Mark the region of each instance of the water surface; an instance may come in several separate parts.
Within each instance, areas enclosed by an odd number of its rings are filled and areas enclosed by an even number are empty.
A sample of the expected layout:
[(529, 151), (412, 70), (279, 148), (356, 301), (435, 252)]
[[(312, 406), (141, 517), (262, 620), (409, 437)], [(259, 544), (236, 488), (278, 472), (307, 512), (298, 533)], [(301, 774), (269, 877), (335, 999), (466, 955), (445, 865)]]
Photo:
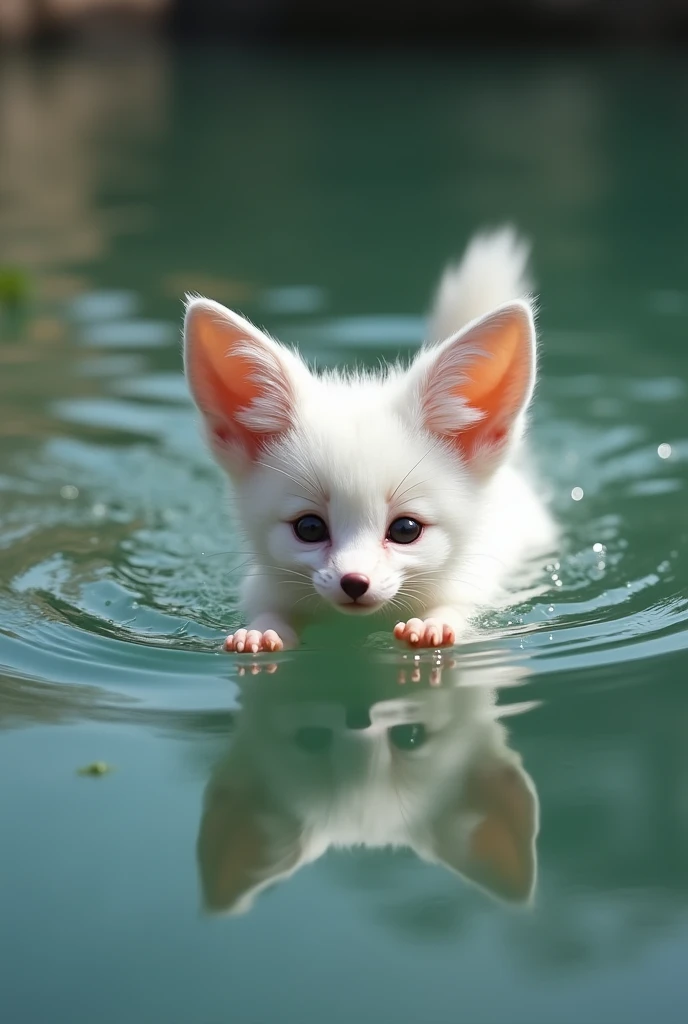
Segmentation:
[[(168, 50), (150, 46), (131, 54), (6, 58), (0, 68), (0, 262), (26, 274), (27, 301), (3, 313), (0, 341), (0, 724), (3, 1007), (12, 1024), (52, 1020), (126, 1022), (461, 1020), (499, 1024), (683, 1021), (688, 1010), (684, 967), (688, 946), (688, 786), (686, 669), (688, 292), (685, 265), (688, 70), (677, 58), (458, 55), (316, 56)], [(421, 340), (427, 297), (444, 262), (476, 227), (512, 220), (533, 238), (543, 349), (532, 439), (544, 486), (564, 529), (561, 550), (538, 569), (541, 597), (479, 618), (479, 638), (440, 666), (379, 648), (345, 654), (301, 650), (255, 676), (218, 651), (221, 637), (238, 619), (236, 588), (241, 561), (224, 484), (203, 449), (179, 368), (180, 296), (195, 289), (242, 310), (322, 365), (407, 353)], [(509, 886), (469, 864), (460, 840), (489, 797), (477, 784), (487, 767), (504, 780), (518, 814), (503, 834), (534, 893), (530, 908), (505, 903)], [(113, 767), (105, 776), (83, 777), (77, 770), (97, 760)], [(281, 857), (268, 854), (267, 834), (279, 838)]]

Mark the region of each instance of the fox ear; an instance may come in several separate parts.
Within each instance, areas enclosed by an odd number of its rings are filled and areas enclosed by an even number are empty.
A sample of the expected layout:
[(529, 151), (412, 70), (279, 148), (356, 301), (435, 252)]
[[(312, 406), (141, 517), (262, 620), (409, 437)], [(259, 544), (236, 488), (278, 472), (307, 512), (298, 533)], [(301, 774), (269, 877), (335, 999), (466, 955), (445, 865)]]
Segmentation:
[(191, 298), (187, 305), (184, 326), (184, 354), (185, 370), (193, 398), (203, 415), (210, 443), (216, 457), (236, 468), (255, 458), (262, 447), (291, 428), (299, 380), (309, 373), (297, 356), (270, 338), (245, 319), (216, 302), (202, 298)]
[(532, 309), (526, 301), (514, 301), (473, 322), (438, 346), (424, 348), (410, 369), (410, 380), (425, 428), (447, 440), (476, 472), (485, 473), (496, 467), (509, 445), (518, 435), (524, 414), (532, 395), (535, 379), (535, 330)]
[(527, 903), (531, 898), (535, 887), (537, 863), (535, 842), (538, 830), (539, 804), (533, 782), (516, 759), (513, 763), (501, 761), (483, 764), (472, 771), (463, 790), (434, 822), (431, 828), (431, 844), (433, 857), (500, 899), (515, 903)]
[(260, 891), (293, 873), (299, 865), (301, 857), (301, 838), (295, 822), (267, 813), (259, 794), (230, 786), (211, 783), (207, 792), (197, 845), (197, 858), (205, 909), (215, 913), (222, 912), (236, 914), (248, 911)]

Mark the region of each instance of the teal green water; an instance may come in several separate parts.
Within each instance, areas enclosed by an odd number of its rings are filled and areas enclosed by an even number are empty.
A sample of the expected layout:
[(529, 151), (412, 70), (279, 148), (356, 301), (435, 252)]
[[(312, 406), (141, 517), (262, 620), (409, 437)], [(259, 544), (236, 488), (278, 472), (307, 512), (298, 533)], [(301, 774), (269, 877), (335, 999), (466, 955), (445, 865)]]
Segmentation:
[[(687, 544), (688, 433), (686, 419), (688, 304), (685, 255), (688, 67), (672, 56), (343, 55), (168, 51), (150, 44), (131, 54), (4, 58), (0, 68), (0, 264), (21, 269), (29, 294), (3, 315), (0, 339), (0, 953), (3, 1019), (22, 1024), (65, 1019), (74, 1024), (371, 1021), (542, 1024), (681, 1022), (688, 1013)], [(321, 363), (376, 360), (417, 346), (428, 296), (442, 265), (477, 227), (509, 219), (533, 237), (543, 351), (532, 443), (565, 539), (540, 576), (548, 591), (536, 602), (481, 617), (479, 638), (437, 667), (388, 649), (295, 652), (254, 676), (218, 650), (221, 637), (239, 619), (235, 593), (239, 562), (224, 484), (203, 450), (179, 368), (180, 295), (196, 289), (237, 307)], [(504, 903), (494, 877), (476, 872), (462, 838), (486, 811), (505, 865), (522, 864), (535, 890), (528, 908)], [(506, 782), (500, 794), (484, 788), (486, 765)], [(114, 769), (96, 778), (78, 772), (96, 760)]]

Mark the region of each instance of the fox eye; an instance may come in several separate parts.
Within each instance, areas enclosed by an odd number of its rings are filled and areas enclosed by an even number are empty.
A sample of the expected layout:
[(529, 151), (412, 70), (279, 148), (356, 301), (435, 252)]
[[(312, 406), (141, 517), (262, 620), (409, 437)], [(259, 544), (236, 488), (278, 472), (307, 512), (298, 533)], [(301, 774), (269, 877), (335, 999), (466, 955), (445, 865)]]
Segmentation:
[(329, 533), (328, 528), (325, 522), (320, 516), (309, 514), (301, 517), (292, 524), (295, 535), (300, 540), (306, 543), (318, 543), (329, 539)]
[(426, 730), (424, 724), (420, 723), (408, 723), (410, 724), (399, 725), (391, 727), (388, 731), (389, 740), (394, 747), (400, 750), (409, 750), (420, 747), (426, 742), (427, 738)]
[(423, 529), (423, 525), (416, 520), (408, 517), (401, 517), (394, 520), (388, 528), (387, 539), (399, 544), (410, 544), (419, 538)]

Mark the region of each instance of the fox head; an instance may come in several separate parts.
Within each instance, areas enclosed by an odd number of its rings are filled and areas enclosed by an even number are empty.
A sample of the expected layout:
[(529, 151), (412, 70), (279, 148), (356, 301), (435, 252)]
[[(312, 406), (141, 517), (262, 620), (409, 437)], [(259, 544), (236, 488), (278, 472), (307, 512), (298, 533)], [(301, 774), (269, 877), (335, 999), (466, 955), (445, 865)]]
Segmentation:
[(504, 304), (441, 343), (423, 348), (408, 368), (390, 367), (378, 374), (312, 373), (299, 357), (235, 313), (208, 299), (194, 298), (188, 302), (185, 323), (185, 366), (193, 398), (201, 411), (210, 448), (232, 479), (241, 523), (259, 564), (283, 575), (280, 583), (305, 610), (323, 604), (349, 615), (364, 615), (388, 608), (398, 615), (420, 604), (430, 607), (437, 603), (448, 578), (470, 583), (470, 567), (465, 564), (467, 544), (480, 528), (491, 480), (520, 438), (535, 379), (535, 332), (531, 306), (523, 300)]

